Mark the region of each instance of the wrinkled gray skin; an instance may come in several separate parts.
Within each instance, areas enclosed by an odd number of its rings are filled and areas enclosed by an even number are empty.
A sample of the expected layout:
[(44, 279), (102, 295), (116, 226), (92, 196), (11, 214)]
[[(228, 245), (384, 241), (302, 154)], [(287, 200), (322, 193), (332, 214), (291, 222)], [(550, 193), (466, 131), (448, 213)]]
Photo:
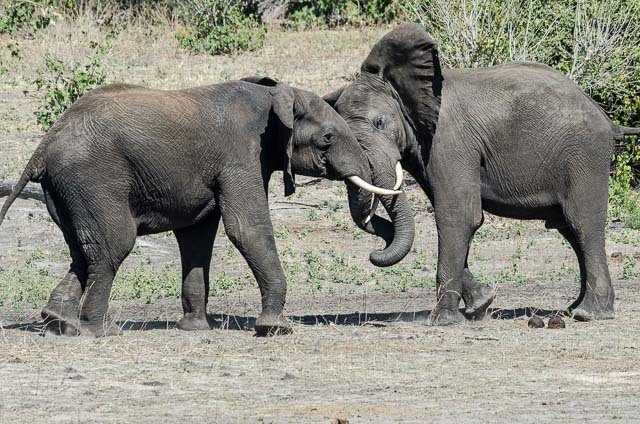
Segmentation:
[[(581, 277), (581, 294), (569, 308), (578, 320), (614, 318), (614, 295), (605, 254), (605, 229), (608, 195), (607, 189), (612, 144), (627, 134), (639, 134), (640, 130), (615, 126), (597, 105), (568, 78), (544, 65), (532, 63), (515, 63), (480, 69), (440, 70), (436, 44), (419, 25), (403, 24), (385, 36), (375, 45), (362, 66), (361, 73), (353, 83), (324, 97), (347, 122), (364, 149), (370, 162), (384, 161), (389, 157), (401, 157), (403, 166), (418, 182), (433, 204), (438, 233), (437, 304), (430, 319), (437, 324), (457, 323), (465, 318), (458, 311), (460, 297), (465, 301), (467, 313), (473, 316), (481, 315), (493, 299), (492, 291), (474, 281), (467, 264), (470, 241), (483, 221), (483, 210), (504, 217), (545, 220), (547, 228), (556, 228), (572, 246), (578, 258)], [(354, 217), (366, 213), (369, 205), (365, 200), (351, 205)], [(373, 167), (374, 181), (380, 167)]]
[(184, 316), (177, 325), (183, 329), (208, 329), (206, 310), (209, 287), (209, 270), (215, 234), (221, 217), (230, 240), (243, 255), (257, 280), (262, 298), (262, 312), (256, 323), (256, 333), (267, 334), (290, 331), (290, 324), (283, 316), (287, 283), (277, 255), (267, 199), (268, 181), (274, 171), (283, 170), (286, 195), (294, 192), (294, 173), (340, 180), (355, 175), (370, 182), (370, 170), (364, 159), (361, 147), (339, 115), (318, 96), (280, 84), (266, 78), (253, 78), (252, 82), (238, 81), (179, 91), (159, 91), (131, 85), (112, 85), (93, 90), (74, 103), (45, 136), (0, 212), (0, 223), (11, 204), (29, 181), (41, 182), (49, 212), (62, 231), (70, 250), (72, 261), (68, 274), (53, 291), (41, 315), (48, 321), (56, 323), (62, 333), (105, 335), (117, 330), (109, 321), (107, 314), (112, 281), (120, 265), (133, 248), (136, 236), (173, 230), (179, 244), (183, 274), (182, 297)]

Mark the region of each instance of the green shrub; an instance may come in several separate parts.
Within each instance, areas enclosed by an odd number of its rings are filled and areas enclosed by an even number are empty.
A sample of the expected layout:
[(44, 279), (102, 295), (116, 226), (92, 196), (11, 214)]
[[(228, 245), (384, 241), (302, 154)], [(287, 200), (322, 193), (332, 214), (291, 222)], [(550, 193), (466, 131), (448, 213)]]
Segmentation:
[(38, 90), (45, 92), (44, 104), (35, 112), (37, 122), (43, 131), (47, 131), (58, 119), (67, 108), (86, 92), (105, 83), (107, 78), (102, 62), (105, 53), (109, 50), (110, 46), (91, 42), (89, 46), (93, 53), (83, 60), (72, 64), (68, 64), (61, 60), (47, 54), (44, 59), (46, 71), (42, 73), (34, 82)]
[(290, 26), (298, 28), (302, 25), (327, 25), (332, 26), (345, 25), (365, 25), (391, 22), (396, 16), (396, 9), (395, 2), (391, 0), (374, 0), (368, 1), (346, 0), (320, 0), (316, 1), (304, 0), (290, 0), (287, 5), (287, 12)]
[(181, 47), (193, 52), (206, 52), (213, 55), (234, 53), (241, 51), (250, 51), (260, 49), (264, 44), (266, 33), (266, 27), (261, 24), (256, 16), (247, 12), (249, 7), (247, 1), (223, 0), (199, 0), (194, 5), (194, 9), (189, 11), (192, 15), (190, 22), (186, 28), (176, 34)]
[(139, 265), (131, 270), (121, 270), (117, 275), (115, 279), (111, 296), (113, 300), (130, 301), (142, 301), (148, 304), (152, 303), (160, 298), (171, 297), (179, 297), (181, 293), (181, 273), (172, 269), (172, 267), (168, 266), (158, 272), (147, 270), (141, 265)]
[(640, 193), (630, 189), (624, 182), (614, 178), (610, 180), (609, 195), (609, 219), (614, 220), (620, 220), (624, 222), (626, 227), (633, 229), (640, 229)]
[(0, 272), (0, 307), (6, 307), (19, 308), (27, 306), (32, 307), (37, 307), (43, 305), (48, 298), (50, 293), (59, 280), (60, 276), (52, 276), (47, 269), (41, 268), (35, 268), (31, 266), (7, 270)]
[(53, 11), (48, 1), (42, 1), (27, 0), (23, 1), (5, 2), (0, 17), (0, 33), (6, 33), (11, 34), (19, 30), (23, 30), (36, 31), (47, 27), (51, 22)]

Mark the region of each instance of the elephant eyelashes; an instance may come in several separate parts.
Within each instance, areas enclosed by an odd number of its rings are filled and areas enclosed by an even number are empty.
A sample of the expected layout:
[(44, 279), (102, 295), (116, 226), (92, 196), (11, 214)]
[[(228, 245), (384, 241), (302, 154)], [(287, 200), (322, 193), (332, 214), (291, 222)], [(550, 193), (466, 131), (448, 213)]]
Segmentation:
[(383, 130), (385, 127), (384, 119), (381, 115), (380, 117), (375, 118), (373, 122), (374, 127), (379, 130)]

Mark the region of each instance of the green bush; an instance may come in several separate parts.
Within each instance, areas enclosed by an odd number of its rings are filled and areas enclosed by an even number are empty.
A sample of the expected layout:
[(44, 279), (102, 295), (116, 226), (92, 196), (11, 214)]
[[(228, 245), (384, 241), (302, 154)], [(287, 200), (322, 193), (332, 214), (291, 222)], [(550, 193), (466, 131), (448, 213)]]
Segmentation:
[(181, 47), (194, 52), (206, 52), (213, 55), (233, 53), (241, 51), (250, 51), (259, 49), (263, 46), (266, 34), (266, 27), (262, 25), (256, 16), (248, 12), (249, 6), (246, 1), (226, 0), (200, 0), (194, 4), (194, 10), (191, 10), (192, 16), (187, 27), (176, 34)]
[(143, 265), (139, 265), (131, 270), (123, 270), (119, 272), (115, 278), (111, 298), (115, 300), (126, 301), (143, 301), (148, 304), (152, 303), (161, 298), (170, 297), (179, 297), (181, 292), (181, 274), (168, 266), (158, 272), (148, 271)]
[(0, 307), (7, 307), (18, 308), (27, 306), (32, 307), (37, 307), (45, 303), (48, 298), (51, 291), (55, 286), (59, 280), (60, 276), (51, 275), (47, 269), (30, 266), (9, 270), (3, 270), (0, 274)]
[(396, 17), (396, 9), (395, 2), (391, 0), (375, 0), (367, 1), (345, 0), (320, 0), (316, 1), (304, 0), (290, 0), (287, 5), (287, 12), (290, 26), (297, 28), (303, 25), (327, 25), (331, 26), (346, 25), (365, 25), (391, 22)]
[(46, 72), (41, 73), (34, 82), (38, 90), (45, 92), (44, 103), (35, 113), (37, 122), (43, 131), (47, 131), (58, 119), (67, 108), (86, 92), (105, 83), (107, 78), (105, 70), (102, 65), (103, 57), (110, 47), (92, 42), (88, 46), (94, 52), (82, 61), (70, 64), (49, 55), (44, 58)]
[(0, 33), (6, 33), (11, 34), (19, 30), (23, 30), (36, 31), (40, 29), (45, 28), (50, 24), (53, 11), (48, 1), (44, 1), (24, 0), (26, 1), (4, 2), (0, 16)]

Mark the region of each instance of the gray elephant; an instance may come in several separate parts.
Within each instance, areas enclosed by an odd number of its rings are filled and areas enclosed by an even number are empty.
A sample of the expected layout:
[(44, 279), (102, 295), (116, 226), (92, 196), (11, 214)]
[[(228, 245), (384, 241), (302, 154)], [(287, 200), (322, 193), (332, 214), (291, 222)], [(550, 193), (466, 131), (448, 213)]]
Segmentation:
[[(382, 38), (374, 47), (362, 65), (360, 75), (349, 85), (324, 97), (346, 121), (364, 149), (371, 163), (384, 163), (388, 157), (402, 157), (402, 166), (414, 177), (433, 204), (438, 233), (437, 302), (431, 321), (440, 324), (456, 323), (464, 318), (457, 308), (462, 297), (469, 315), (481, 315), (493, 299), (492, 291), (475, 282), (466, 264), (471, 239), (483, 221), (483, 211), (509, 218), (544, 220), (547, 228), (556, 228), (571, 245), (578, 258), (581, 278), (581, 290), (578, 298), (569, 308), (577, 320), (609, 319), (614, 317), (614, 297), (605, 252), (605, 227), (607, 215), (609, 169), (613, 143), (626, 135), (640, 135), (640, 130), (615, 125), (594, 101), (585, 94), (571, 80), (547, 66), (535, 63), (513, 63), (486, 68), (441, 70), (437, 46), (421, 25), (402, 24)], [(366, 230), (375, 234), (375, 228), (364, 226), (370, 209), (371, 196), (367, 194), (351, 205), (354, 220)], [(373, 180), (384, 167), (373, 166)]]
[(133, 248), (136, 236), (174, 230), (181, 256), (183, 281), (182, 290), (183, 317), (177, 325), (183, 329), (208, 329), (206, 310), (209, 287), (209, 270), (215, 234), (221, 217), (228, 237), (245, 258), (259, 284), (263, 309), (254, 328), (261, 335), (290, 331), (290, 324), (283, 315), (287, 283), (277, 254), (267, 198), (268, 182), (273, 171), (283, 170), (286, 195), (294, 192), (294, 174), (299, 174), (343, 180), (383, 195), (393, 195), (400, 192), (377, 188), (368, 183), (371, 171), (363, 158), (363, 151), (342, 118), (318, 96), (263, 78), (253, 82), (237, 81), (178, 91), (159, 91), (132, 85), (110, 85), (89, 92), (72, 105), (48, 132), (36, 150), (0, 212), (0, 224), (12, 203), (30, 180), (41, 183), (50, 215), (63, 232), (73, 260), (68, 273), (52, 293), (41, 315), (48, 322), (56, 322), (63, 333), (105, 335), (117, 330), (108, 320), (108, 303), (112, 282), (120, 265)]

